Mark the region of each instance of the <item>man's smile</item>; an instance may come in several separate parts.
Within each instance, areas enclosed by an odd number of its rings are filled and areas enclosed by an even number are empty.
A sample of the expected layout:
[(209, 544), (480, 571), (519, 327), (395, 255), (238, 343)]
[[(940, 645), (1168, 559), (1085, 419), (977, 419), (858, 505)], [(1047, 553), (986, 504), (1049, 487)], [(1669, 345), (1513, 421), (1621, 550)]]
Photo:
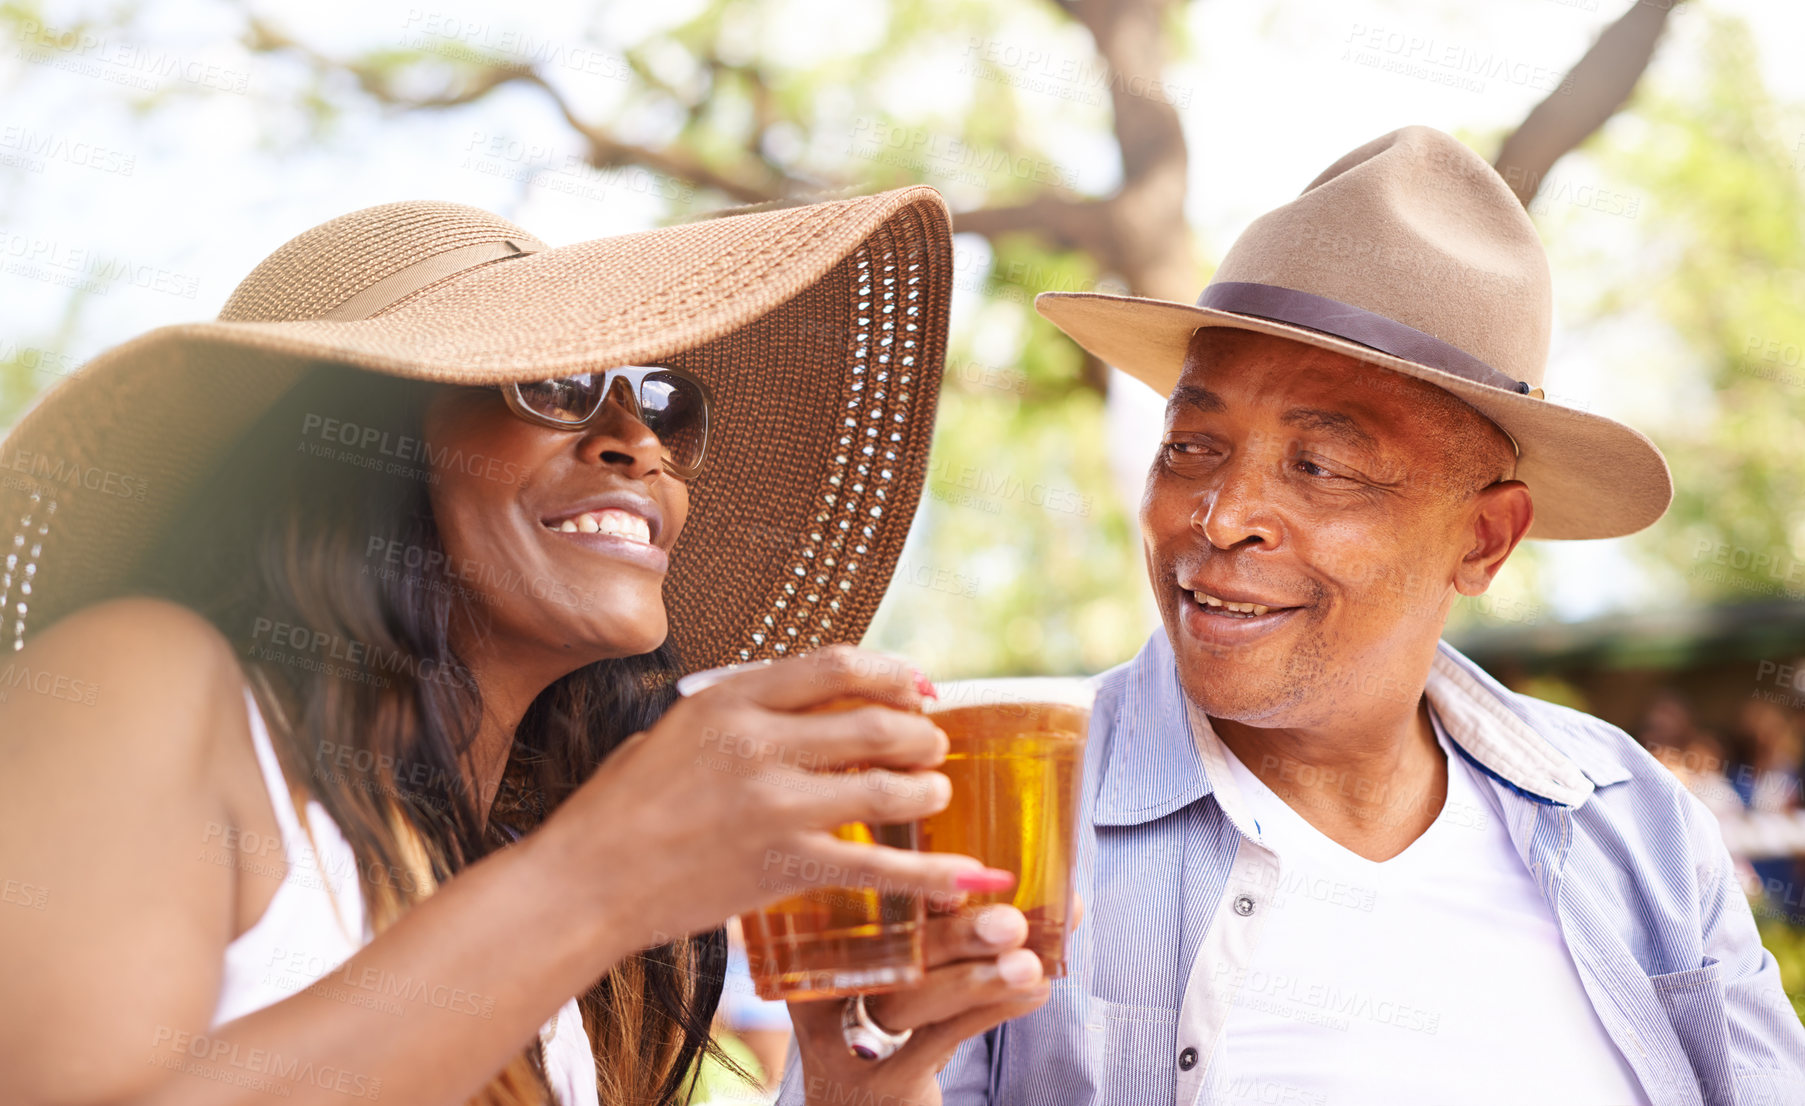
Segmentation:
[(1210, 608), (1220, 608), (1224, 613), (1255, 616), (1266, 614), (1273, 608), (1257, 603), (1240, 603), (1223, 599), (1200, 591), (1193, 591), (1192, 595), (1196, 602)]
[(1210, 646), (1241, 646), (1258, 639), (1288, 623), (1303, 607), (1273, 601), (1274, 597), (1250, 595), (1219, 586), (1217, 591), (1181, 585), (1177, 589), (1179, 621), (1187, 636)]
[(1298, 605), (1289, 603), (1276, 596), (1256, 593), (1250, 590), (1193, 579), (1189, 581), (1179, 581), (1179, 589), (1190, 594), (1194, 603), (1218, 613), (1257, 617), (1275, 611), (1294, 609)]

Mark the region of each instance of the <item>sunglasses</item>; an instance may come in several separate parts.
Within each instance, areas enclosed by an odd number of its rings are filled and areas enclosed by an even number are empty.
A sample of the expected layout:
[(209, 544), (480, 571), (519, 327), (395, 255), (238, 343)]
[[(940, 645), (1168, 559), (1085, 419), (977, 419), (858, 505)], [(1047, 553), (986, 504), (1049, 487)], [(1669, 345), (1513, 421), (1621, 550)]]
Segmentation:
[(650, 430), (660, 441), (666, 466), (679, 478), (691, 479), (699, 472), (707, 447), (710, 399), (700, 379), (684, 370), (668, 367), (622, 366), (602, 371), (546, 380), (499, 385), (504, 399), (514, 414), (530, 422), (563, 430), (579, 430), (596, 421), (611, 398)]

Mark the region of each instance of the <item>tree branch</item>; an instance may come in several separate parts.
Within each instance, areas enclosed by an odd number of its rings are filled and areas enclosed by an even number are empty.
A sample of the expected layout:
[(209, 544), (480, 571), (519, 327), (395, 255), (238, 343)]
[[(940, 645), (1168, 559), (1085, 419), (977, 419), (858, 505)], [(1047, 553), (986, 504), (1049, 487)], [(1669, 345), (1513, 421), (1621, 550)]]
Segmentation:
[(1065, 9), (1089, 31), (1108, 70), (1115, 133), (1121, 152), (1124, 186), (1106, 202), (1095, 236), (1102, 239), (1103, 247), (1090, 246), (1099, 259), (1124, 277), (1136, 294), (1189, 301), (1195, 293), (1198, 278), (1184, 208), (1189, 178), (1188, 153), (1180, 117), (1163, 80), (1166, 52), (1165, 22), (1182, 0), (1073, 0)]
[(1635, 0), (1628, 12), (1607, 28), (1551, 94), (1536, 106), (1500, 149), (1494, 165), (1526, 207), (1533, 199), (1554, 163), (1596, 131), (1626, 102), (1647, 67), (1672, 10), (1681, 0)]
[(466, 104), (482, 98), (500, 86), (531, 76), (531, 69), (525, 66), (498, 63), (480, 68), (456, 91), (437, 96), (416, 98), (402, 97), (392, 89), (388, 72), (379, 66), (357, 61), (340, 61), (331, 58), (282, 33), (266, 22), (252, 16), (247, 21), (246, 46), (253, 51), (270, 53), (287, 52), (299, 55), (317, 72), (338, 69), (352, 76), (364, 92), (388, 106), (406, 109), (439, 109)]
[(637, 165), (667, 176), (721, 192), (743, 203), (763, 203), (783, 199), (793, 192), (815, 189), (818, 185), (790, 176), (772, 172), (761, 159), (748, 158), (748, 163), (757, 167), (756, 171), (735, 174), (718, 170), (675, 146), (653, 148), (620, 141), (603, 129), (577, 117), (566, 98), (535, 72), (521, 79), (542, 89), (566, 121), (589, 145), (588, 161), (597, 168)]
[[(1179, 0), (1048, 0), (1090, 31), (1105, 66), (1123, 167), (1123, 185), (1113, 196), (1097, 199), (1044, 190), (1020, 202), (956, 215), (955, 230), (995, 238), (1012, 233), (1032, 233), (1055, 248), (1086, 251), (1106, 273), (1121, 277), (1136, 293), (1190, 300), (1197, 280), (1184, 213), (1187, 154), (1178, 112), (1164, 91), (1162, 76), (1166, 58), (1162, 23)], [(744, 204), (780, 204), (836, 186), (796, 175), (767, 157), (760, 138), (784, 115), (764, 74), (757, 66), (726, 62), (703, 47), (698, 55), (713, 87), (730, 78), (747, 82), (755, 117), (749, 146), (727, 164), (702, 156), (681, 140), (657, 147), (623, 141), (605, 123), (582, 118), (559, 88), (534, 68), (502, 59), (461, 63), (456, 82), (439, 94), (424, 97), (407, 91), (394, 58), (341, 59), (328, 56), (253, 18), (245, 39), (254, 51), (294, 53), (320, 74), (343, 73), (353, 77), (362, 91), (384, 106), (402, 111), (441, 108), (472, 103), (509, 84), (535, 86), (587, 146), (586, 161), (599, 169), (632, 165), (718, 193)], [(687, 121), (682, 134), (697, 123), (708, 97), (667, 85), (640, 59), (629, 54), (628, 63), (644, 92), (670, 102)], [(1101, 390), (1105, 375), (1102, 366), (1086, 358), (1084, 383)]]
[(587, 161), (596, 168), (637, 165), (672, 178), (720, 192), (741, 203), (763, 203), (784, 199), (790, 194), (819, 187), (816, 183), (773, 171), (763, 159), (749, 155), (738, 172), (718, 169), (676, 146), (656, 148), (619, 141), (600, 126), (579, 118), (563, 94), (530, 66), (496, 63), (480, 66), (457, 90), (426, 98), (398, 93), (387, 70), (363, 61), (335, 59), (284, 34), (254, 16), (248, 21), (246, 41), (250, 49), (261, 52), (285, 51), (299, 55), (318, 72), (341, 71), (351, 75), (365, 93), (386, 106), (404, 111), (441, 109), (471, 103), (510, 83), (532, 84), (545, 93), (568, 124), (588, 145)]
[(1059, 248), (1088, 250), (1104, 260), (1110, 249), (1101, 219), (1108, 201), (1065, 197), (1042, 193), (1021, 204), (982, 209), (955, 215), (954, 230), (960, 233), (976, 233), (988, 238), (1014, 232), (1033, 232)]

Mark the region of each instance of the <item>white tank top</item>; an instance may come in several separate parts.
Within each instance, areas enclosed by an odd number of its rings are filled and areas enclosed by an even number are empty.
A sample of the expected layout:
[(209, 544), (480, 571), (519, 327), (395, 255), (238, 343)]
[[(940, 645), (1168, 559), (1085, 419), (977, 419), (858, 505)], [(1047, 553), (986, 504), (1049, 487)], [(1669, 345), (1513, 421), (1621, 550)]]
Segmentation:
[[(353, 851), (324, 807), (311, 799), (307, 804), (307, 823), (313, 838), (300, 823), (255, 698), (245, 689), (253, 744), (281, 833), (279, 851), (287, 862), (287, 874), (260, 919), (227, 947), (220, 993), (211, 1028), (278, 1002), (327, 977), (371, 939)], [(540, 1030), (548, 1076), (560, 1106), (598, 1106), (593, 1057), (574, 996)], [(481, 998), (405, 980), (366, 981), (341, 977), (328, 984), (327, 997), (400, 1016), (410, 1002), (468, 1005), (473, 1013), (480, 1011)], [(275, 865), (278, 843), (246, 843), (252, 852)]]

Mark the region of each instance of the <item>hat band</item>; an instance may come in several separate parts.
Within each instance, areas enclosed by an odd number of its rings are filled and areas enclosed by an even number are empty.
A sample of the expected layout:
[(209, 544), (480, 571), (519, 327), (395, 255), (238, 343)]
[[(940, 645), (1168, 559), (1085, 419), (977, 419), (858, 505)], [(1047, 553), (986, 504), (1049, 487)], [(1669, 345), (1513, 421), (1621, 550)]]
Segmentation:
[(438, 253), (395, 272), (355, 294), (337, 306), (317, 316), (319, 320), (350, 321), (366, 319), (430, 284), (490, 261), (535, 252), (510, 240), (501, 240), (473, 244)]
[(1213, 282), (1202, 291), (1195, 305), (1312, 329), (1488, 386), (1541, 398), (1542, 390), (1517, 380), (1454, 345), (1388, 317), (1332, 299), (1274, 285), (1251, 282)]

